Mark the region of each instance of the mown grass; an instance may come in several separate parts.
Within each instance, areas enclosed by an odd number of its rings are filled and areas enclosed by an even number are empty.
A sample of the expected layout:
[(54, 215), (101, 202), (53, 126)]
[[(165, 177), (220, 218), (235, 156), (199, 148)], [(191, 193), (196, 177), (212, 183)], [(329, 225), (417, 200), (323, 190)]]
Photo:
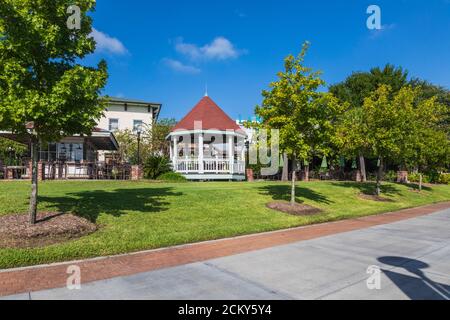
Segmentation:
[[(210, 183), (167, 183), (104, 181), (55, 181), (40, 183), (39, 211), (71, 212), (87, 218), (101, 226), (100, 230), (88, 236), (75, 240), (42, 248), (26, 249), (0, 249), (0, 265), (1, 269), (123, 253), (266, 231), (368, 215), (437, 202), (450, 200), (450, 186), (435, 186), (427, 188), (421, 194), (410, 191), (410, 187), (396, 184), (384, 184), (383, 188), (384, 196), (393, 200), (392, 202), (378, 202), (360, 199), (358, 195), (362, 192), (373, 192), (373, 184), (361, 184), (345, 182), (319, 182), (299, 183), (297, 187), (298, 201), (323, 209), (321, 215), (300, 217), (277, 212), (266, 208), (265, 203), (276, 200), (288, 200), (290, 187), (288, 183), (267, 182), (249, 183), (214, 182)], [(0, 215), (19, 213), (26, 213), (28, 204), (29, 182), (0, 182)]]

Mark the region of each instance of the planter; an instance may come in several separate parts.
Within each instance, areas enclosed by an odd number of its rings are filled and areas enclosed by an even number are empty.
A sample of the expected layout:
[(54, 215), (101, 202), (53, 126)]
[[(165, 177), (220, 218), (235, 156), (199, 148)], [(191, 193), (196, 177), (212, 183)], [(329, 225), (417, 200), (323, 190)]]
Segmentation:
[(409, 183), (408, 178), (408, 171), (397, 171), (397, 183)]
[(253, 169), (246, 169), (246, 173), (247, 181), (249, 182), (253, 182), (254, 180)]
[(131, 168), (131, 180), (135, 181), (142, 180), (143, 178), (143, 167), (140, 165), (133, 165)]
[(358, 182), (363, 182), (362, 175), (360, 170), (354, 170), (352, 173), (352, 180)]

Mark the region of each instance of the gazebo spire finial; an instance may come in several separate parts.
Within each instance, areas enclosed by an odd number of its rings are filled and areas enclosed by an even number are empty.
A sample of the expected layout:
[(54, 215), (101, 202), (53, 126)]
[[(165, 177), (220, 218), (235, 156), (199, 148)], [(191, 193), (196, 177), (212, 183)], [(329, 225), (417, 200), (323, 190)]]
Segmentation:
[(205, 89), (205, 95), (203, 96), (208, 97), (208, 85), (206, 82)]

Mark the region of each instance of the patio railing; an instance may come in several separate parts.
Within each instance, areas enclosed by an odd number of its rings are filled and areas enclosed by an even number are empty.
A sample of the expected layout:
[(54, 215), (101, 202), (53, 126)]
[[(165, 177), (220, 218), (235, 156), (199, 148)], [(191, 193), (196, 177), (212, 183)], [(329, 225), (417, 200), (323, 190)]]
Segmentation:
[[(41, 170), (38, 174), (42, 179), (47, 180), (83, 179), (104, 180), (131, 180), (131, 165), (124, 163), (87, 162), (62, 162), (56, 161), (42, 162), (39, 163), (39, 169)], [(0, 178), (5, 179), (31, 179), (31, 166), (29, 161), (24, 161), (21, 166), (0, 166)]]
[(176, 159), (174, 166), (174, 170), (181, 173), (205, 173), (228, 174), (245, 174), (245, 162), (240, 160), (234, 160), (232, 167), (229, 159), (203, 159), (203, 171), (200, 165), (200, 161), (197, 159)]

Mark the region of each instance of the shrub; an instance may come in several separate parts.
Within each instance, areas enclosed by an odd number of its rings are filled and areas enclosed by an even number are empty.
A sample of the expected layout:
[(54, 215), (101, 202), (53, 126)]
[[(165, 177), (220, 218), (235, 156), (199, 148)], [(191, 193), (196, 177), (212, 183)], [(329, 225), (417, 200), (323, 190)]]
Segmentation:
[[(408, 179), (410, 182), (419, 183), (420, 181), (420, 174), (418, 173), (409, 173), (408, 175)], [(430, 183), (430, 177), (428, 175), (424, 174), (422, 176), (422, 182), (425, 183)]]
[(158, 155), (150, 155), (146, 160), (143, 166), (144, 172), (144, 177), (147, 179), (151, 179), (153, 180), (163, 174), (171, 171), (171, 166), (170, 161), (167, 157)]
[(409, 183), (410, 182), (418, 183), (420, 180), (420, 175), (417, 173), (409, 173), (408, 176)]
[[(450, 184), (450, 173), (446, 173), (430, 172), (432, 173), (424, 174), (423, 177), (423, 183), (429, 183), (446, 184)], [(417, 183), (420, 181), (420, 177), (419, 173), (410, 173), (409, 176), (409, 181), (412, 182)]]
[(168, 172), (161, 175), (157, 178), (157, 180), (173, 182), (186, 182), (187, 180), (184, 176), (179, 173), (173, 172)]
[(450, 173), (441, 173), (439, 176), (437, 183), (442, 184), (450, 184)]
[(384, 180), (387, 181), (392, 182), (396, 182), (397, 180), (397, 172), (393, 171), (394, 170), (390, 170), (386, 172), (384, 176)]

